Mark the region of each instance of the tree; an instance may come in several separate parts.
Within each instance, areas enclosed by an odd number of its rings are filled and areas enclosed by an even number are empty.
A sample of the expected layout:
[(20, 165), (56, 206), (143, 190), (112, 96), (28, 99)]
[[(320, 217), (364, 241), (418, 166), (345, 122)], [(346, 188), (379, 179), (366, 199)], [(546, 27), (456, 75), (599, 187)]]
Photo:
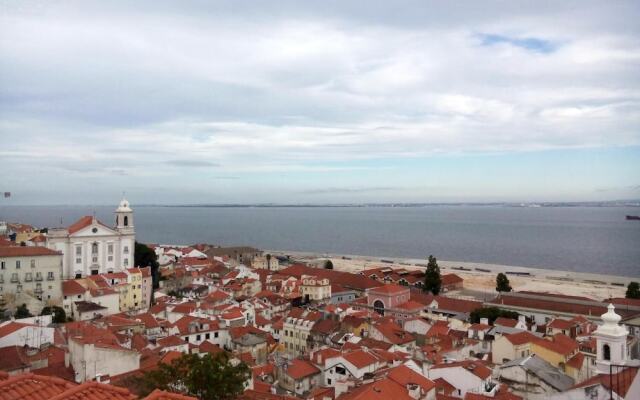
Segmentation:
[(512, 290), (508, 277), (503, 273), (499, 273), (496, 278), (496, 291), (501, 292), (511, 292)]
[(18, 306), (14, 315), (15, 318), (17, 319), (33, 317), (33, 316), (28, 309), (25, 303), (21, 304), (23, 305)]
[(439, 267), (437, 263), (437, 259), (431, 254), (428, 259), (428, 262), (425, 274), (425, 284), (423, 288), (424, 291), (429, 291), (435, 295), (440, 294), (442, 281)]
[(234, 399), (245, 390), (244, 384), (250, 376), (250, 370), (243, 362), (236, 365), (230, 363), (228, 353), (222, 352), (215, 355), (206, 354), (202, 357), (196, 354), (186, 354), (168, 364), (162, 363), (154, 370), (147, 372), (137, 382), (138, 391), (141, 396), (146, 396), (156, 388), (169, 391), (178, 392), (205, 400), (229, 400)]
[(474, 310), (470, 313), (470, 321), (473, 323), (479, 323), (481, 318), (487, 318), (491, 324), (499, 317), (507, 318), (511, 319), (518, 320), (519, 314), (516, 312), (504, 310), (496, 307), (481, 307)]
[(143, 243), (135, 242), (134, 265), (141, 268), (146, 267), (151, 267), (151, 272), (153, 284), (153, 288), (156, 289), (159, 287), (159, 283), (158, 274), (159, 264), (157, 260), (157, 256), (153, 250)]
[(626, 298), (633, 299), (640, 299), (640, 284), (637, 282), (630, 282), (628, 285), (626, 293)]
[(326, 269), (330, 269), (332, 270), (333, 268), (333, 264), (331, 260), (326, 260), (324, 264), (324, 268)]
[(66, 313), (64, 309), (60, 307), (56, 306), (47, 306), (42, 309), (41, 315), (48, 315), (53, 314), (52, 322), (55, 323), (65, 323), (67, 320)]

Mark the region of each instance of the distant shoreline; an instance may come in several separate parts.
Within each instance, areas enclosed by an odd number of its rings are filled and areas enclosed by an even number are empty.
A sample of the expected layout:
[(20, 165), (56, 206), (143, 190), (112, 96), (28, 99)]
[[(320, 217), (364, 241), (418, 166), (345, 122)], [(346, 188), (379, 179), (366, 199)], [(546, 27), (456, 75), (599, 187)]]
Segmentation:
[[(526, 273), (531, 277), (578, 283), (603, 284), (615, 287), (624, 284), (625, 288), (630, 280), (639, 280), (640, 276), (636, 277), (622, 276), (584, 272), (506, 265), (475, 262), (468, 262), (441, 260), (439, 258), (438, 262), (441, 268), (453, 273), (457, 272), (471, 274), (492, 274), (514, 272), (513, 276), (527, 277)], [(291, 251), (281, 250), (262, 250), (273, 255), (288, 255), (298, 258), (325, 259), (342, 259), (375, 264), (381, 267), (387, 266), (419, 268), (418, 264), (426, 265), (427, 260), (423, 259), (396, 257), (384, 257), (314, 252)], [(619, 285), (610, 285), (616, 283)], [(458, 269), (461, 267), (466, 269)]]

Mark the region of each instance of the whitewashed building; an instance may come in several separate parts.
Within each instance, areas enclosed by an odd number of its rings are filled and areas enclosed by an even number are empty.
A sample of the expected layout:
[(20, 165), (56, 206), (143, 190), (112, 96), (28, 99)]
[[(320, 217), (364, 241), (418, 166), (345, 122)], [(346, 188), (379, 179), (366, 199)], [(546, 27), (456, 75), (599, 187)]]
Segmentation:
[(76, 278), (103, 273), (119, 272), (134, 266), (135, 228), (134, 230), (133, 212), (128, 201), (123, 198), (115, 212), (115, 227), (111, 227), (99, 221), (93, 216), (84, 216), (67, 228), (56, 228), (50, 230), (47, 239), (47, 248), (63, 252), (63, 278)]

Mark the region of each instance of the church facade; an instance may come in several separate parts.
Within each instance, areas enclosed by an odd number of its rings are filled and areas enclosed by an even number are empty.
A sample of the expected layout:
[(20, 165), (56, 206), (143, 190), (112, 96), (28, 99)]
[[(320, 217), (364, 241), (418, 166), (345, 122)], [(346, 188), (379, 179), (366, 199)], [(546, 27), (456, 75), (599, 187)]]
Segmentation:
[(63, 252), (63, 279), (78, 278), (103, 273), (119, 272), (125, 269), (134, 267), (135, 231), (133, 217), (133, 212), (128, 201), (123, 198), (115, 212), (115, 227), (111, 227), (98, 220), (93, 216), (84, 216), (67, 228), (60, 228), (50, 229), (47, 239), (47, 248)]

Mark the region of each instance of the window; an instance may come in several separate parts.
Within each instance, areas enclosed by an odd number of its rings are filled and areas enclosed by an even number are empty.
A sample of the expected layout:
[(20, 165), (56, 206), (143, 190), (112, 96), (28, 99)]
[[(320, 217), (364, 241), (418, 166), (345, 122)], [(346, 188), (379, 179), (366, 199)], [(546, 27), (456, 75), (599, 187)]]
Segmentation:
[(16, 269), (20, 269), (21, 265), (21, 264), (20, 260), (16, 260)]
[(36, 266), (36, 261), (37, 260), (34, 259), (30, 260), (30, 264), (31, 268), (35, 268)]
[(128, 226), (128, 216), (124, 216), (124, 226)]
[(18, 273), (12, 273), (11, 282), (18, 282)]
[(47, 276), (47, 280), (53, 280), (55, 279), (54, 274), (54, 272), (48, 272)]
[(214, 332), (214, 338), (218, 338), (218, 332)]
[(80, 264), (82, 261), (82, 259), (80, 258), (76, 258), (75, 262), (78, 264)]
[(82, 247), (81, 245), (77, 245), (75, 249), (75, 252), (76, 256), (81, 256), (82, 252)]
[(107, 250), (108, 254), (113, 254), (113, 243), (109, 243), (107, 247)]
[(111, 255), (110, 254), (107, 258), (108, 261), (111, 262), (113, 261), (113, 256)]
[(0, 264), (0, 269), (4, 270), (5, 268), (5, 261), (1, 261)]
[(97, 254), (98, 252), (98, 244), (99, 243), (96, 242), (92, 243), (92, 245), (91, 250), (92, 248), (92, 254)]
[(196, 340), (199, 341), (201, 340), (201, 335), (199, 334), (197, 335), (196, 336)]
[(17, 285), (16, 291), (18, 292), (18, 293), (22, 291), (22, 285)]
[(123, 263), (124, 266), (128, 266), (128, 258), (124, 258)]
[(604, 344), (603, 347), (603, 359), (606, 361), (610, 361), (611, 357), (610, 351), (610, 347), (608, 344)]
[(25, 274), (25, 281), (31, 281), (33, 280), (32, 273), (31, 274), (30, 272)]
[(123, 251), (124, 254), (128, 254), (129, 252), (129, 248), (128, 246), (124, 246)]

